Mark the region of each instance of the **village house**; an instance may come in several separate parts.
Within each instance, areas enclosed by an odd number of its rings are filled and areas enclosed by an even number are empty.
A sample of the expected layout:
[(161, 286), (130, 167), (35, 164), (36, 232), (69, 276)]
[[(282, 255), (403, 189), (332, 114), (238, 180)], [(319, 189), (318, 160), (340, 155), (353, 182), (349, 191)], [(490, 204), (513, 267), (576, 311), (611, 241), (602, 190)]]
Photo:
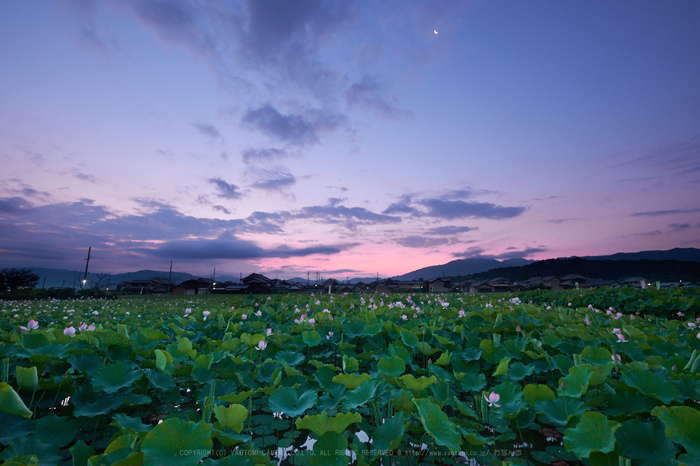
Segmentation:
[(135, 280), (121, 282), (117, 286), (117, 291), (132, 294), (166, 294), (172, 290), (175, 284), (165, 278), (151, 278), (153, 279)]

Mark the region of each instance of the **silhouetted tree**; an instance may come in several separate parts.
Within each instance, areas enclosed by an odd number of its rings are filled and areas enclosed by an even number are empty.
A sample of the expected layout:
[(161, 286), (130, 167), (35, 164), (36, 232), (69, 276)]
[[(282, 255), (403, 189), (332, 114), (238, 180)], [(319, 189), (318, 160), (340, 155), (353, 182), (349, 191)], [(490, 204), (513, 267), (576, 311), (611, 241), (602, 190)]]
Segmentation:
[(14, 268), (4, 269), (0, 274), (2, 277), (0, 284), (3, 284), (3, 289), (8, 289), (11, 291), (23, 288), (31, 288), (35, 287), (39, 280), (39, 275), (32, 273), (31, 269), (18, 269)]

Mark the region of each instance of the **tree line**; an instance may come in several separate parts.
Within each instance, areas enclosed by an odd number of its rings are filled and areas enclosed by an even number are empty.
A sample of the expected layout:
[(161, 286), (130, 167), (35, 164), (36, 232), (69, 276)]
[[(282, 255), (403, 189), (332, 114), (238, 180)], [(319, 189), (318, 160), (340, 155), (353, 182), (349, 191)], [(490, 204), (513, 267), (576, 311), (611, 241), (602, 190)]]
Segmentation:
[(0, 292), (9, 291), (13, 291), (26, 288), (33, 288), (39, 283), (39, 276), (31, 271), (31, 269), (18, 269), (14, 268), (4, 269), (0, 272)]

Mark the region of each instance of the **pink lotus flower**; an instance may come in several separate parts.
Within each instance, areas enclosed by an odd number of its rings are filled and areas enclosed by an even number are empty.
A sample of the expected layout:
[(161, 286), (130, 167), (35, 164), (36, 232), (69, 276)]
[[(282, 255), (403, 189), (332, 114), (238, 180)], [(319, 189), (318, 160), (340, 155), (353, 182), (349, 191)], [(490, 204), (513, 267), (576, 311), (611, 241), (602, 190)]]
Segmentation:
[(191, 314), (192, 311), (191, 308), (186, 308), (185, 310), (185, 314), (187, 315)]
[(269, 327), (266, 331), (267, 336), (270, 336), (272, 333), (272, 329), (270, 328)]
[(90, 324), (87, 328), (87, 331), (95, 331), (95, 327), (96, 328), (94, 324)]
[(88, 328), (87, 324), (83, 323), (82, 322), (78, 329), (82, 332), (82, 331), (86, 331)]
[(265, 340), (261, 340), (258, 344), (256, 348), (261, 351), (262, 350), (264, 350), (267, 346), (267, 342), (266, 344)]
[(621, 364), (622, 363), (621, 358), (622, 357), (618, 354), (616, 354), (611, 356), (613, 363)]
[(203, 316), (206, 317), (210, 315), (210, 311), (206, 310), (204, 311), (203, 312)]
[(63, 332), (64, 334), (65, 335), (72, 338), (73, 337), (74, 337), (76, 333), (76, 329), (72, 326), (65, 328)]
[(308, 321), (309, 323), (313, 325), (314, 323), (315, 325), (315, 320), (314, 318), (310, 318)]
[(500, 407), (500, 404), (498, 404), (498, 401), (500, 401), (500, 395), (493, 391), (487, 397), (485, 393), (483, 395), (484, 399), (488, 402), (489, 407), (493, 406)]
[(465, 316), (465, 311), (462, 309), (461, 309), (458, 314), (458, 315), (460, 318)]
[(38, 321), (31, 319), (28, 322), (26, 327), (22, 326), (20, 326), (20, 330), (25, 331), (29, 331), (38, 329), (39, 327)]
[(247, 313), (246, 315), (245, 313), (241, 315), (241, 319), (244, 320), (248, 319), (247, 318)]
[(405, 314), (404, 313), (401, 317), (402, 320), (406, 321), (408, 318), (409, 317)]

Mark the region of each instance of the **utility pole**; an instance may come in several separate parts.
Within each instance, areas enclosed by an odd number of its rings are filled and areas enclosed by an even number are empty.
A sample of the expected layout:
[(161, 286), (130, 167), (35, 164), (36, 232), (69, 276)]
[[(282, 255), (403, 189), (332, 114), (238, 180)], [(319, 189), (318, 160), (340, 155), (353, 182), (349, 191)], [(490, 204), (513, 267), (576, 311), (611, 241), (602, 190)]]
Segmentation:
[(81, 289), (83, 289), (86, 283), (87, 279), (88, 269), (90, 257), (91, 249), (91, 247), (89, 247), (89, 249), (86, 264), (84, 276)]

